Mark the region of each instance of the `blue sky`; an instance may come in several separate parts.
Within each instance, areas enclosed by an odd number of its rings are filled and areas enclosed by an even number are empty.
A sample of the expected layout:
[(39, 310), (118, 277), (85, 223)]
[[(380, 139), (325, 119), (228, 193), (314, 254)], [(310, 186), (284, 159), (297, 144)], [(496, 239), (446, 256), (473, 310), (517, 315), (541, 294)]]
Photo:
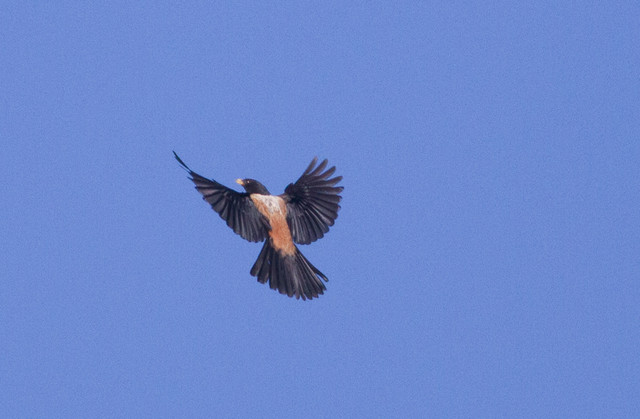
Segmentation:
[[(636, 2), (469, 3), (448, 2), (287, 2), (277, 5), (211, 2), (135, 4), (128, 2), (14, 2), (0, 11), (0, 137), (3, 149), (0, 274), (0, 409), (9, 417), (633, 417), (640, 409), (640, 226), (638, 214), (640, 203), (640, 8)], [(321, 240), (300, 250), (329, 277), (326, 294), (307, 303), (281, 296), (248, 275), (261, 245), (243, 241), (204, 203), (173, 158), (173, 149), (196, 171), (230, 186), (237, 177), (256, 177), (276, 194), (300, 175), (313, 156), (330, 159), (344, 178), (342, 208), (334, 228)]]

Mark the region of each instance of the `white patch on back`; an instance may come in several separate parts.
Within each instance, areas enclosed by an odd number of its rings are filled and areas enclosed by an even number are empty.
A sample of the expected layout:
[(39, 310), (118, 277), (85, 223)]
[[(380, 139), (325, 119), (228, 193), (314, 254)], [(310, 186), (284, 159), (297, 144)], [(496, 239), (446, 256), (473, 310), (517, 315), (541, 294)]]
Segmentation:
[(258, 211), (268, 220), (270, 227), (269, 235), (273, 246), (279, 253), (286, 255), (294, 255), (296, 250), (286, 218), (286, 207), (283, 199), (277, 196), (273, 196), (256, 194), (251, 194), (250, 196)]
[(282, 209), (280, 205), (282, 201), (280, 197), (268, 195), (252, 194), (252, 198), (259, 201), (263, 204), (265, 209), (271, 214), (277, 214), (275, 213), (282, 214)]

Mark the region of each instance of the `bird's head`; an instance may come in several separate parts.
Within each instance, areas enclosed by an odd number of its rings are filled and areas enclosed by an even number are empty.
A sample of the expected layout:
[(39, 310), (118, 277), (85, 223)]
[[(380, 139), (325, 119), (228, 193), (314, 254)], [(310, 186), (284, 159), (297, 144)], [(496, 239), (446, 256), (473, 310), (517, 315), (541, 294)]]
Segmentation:
[(253, 179), (236, 179), (236, 183), (240, 184), (245, 190), (247, 193), (252, 194), (270, 195), (270, 194), (266, 187), (259, 182)]

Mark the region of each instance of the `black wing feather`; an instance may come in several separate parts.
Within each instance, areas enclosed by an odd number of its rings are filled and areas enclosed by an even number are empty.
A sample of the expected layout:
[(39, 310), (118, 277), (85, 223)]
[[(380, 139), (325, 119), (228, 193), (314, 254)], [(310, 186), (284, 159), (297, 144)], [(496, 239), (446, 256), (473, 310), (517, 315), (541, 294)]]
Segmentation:
[(341, 198), (339, 194), (345, 188), (333, 186), (342, 180), (341, 176), (330, 178), (336, 171), (335, 166), (325, 170), (328, 164), (326, 159), (316, 166), (317, 162), (316, 156), (299, 179), (294, 183), (288, 185), (282, 197), (287, 204), (287, 220), (294, 242), (301, 244), (308, 244), (321, 238), (329, 231), (329, 227), (333, 225), (338, 215), (339, 205)]
[(259, 212), (251, 200), (247, 193), (240, 193), (229, 188), (213, 180), (205, 178), (191, 170), (174, 152), (175, 158), (188, 172), (197, 190), (203, 195), (203, 199), (208, 202), (233, 231), (245, 239), (252, 242), (257, 242), (264, 241), (268, 235), (268, 223)]

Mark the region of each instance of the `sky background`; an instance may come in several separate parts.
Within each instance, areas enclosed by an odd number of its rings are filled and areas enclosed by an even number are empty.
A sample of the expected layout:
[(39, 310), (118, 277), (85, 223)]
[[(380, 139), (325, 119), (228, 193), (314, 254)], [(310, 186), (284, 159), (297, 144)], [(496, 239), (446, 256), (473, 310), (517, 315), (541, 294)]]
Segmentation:
[[(634, 417), (640, 409), (640, 7), (637, 2), (456, 2), (232, 2), (145, 2), (8, 2), (0, 12), (0, 140), (2, 146), (0, 220), (0, 409), (8, 417)], [(258, 178), (275, 194), (297, 179), (313, 157), (328, 158), (344, 178), (342, 209), (329, 234), (301, 251), (329, 277), (326, 294), (306, 303), (279, 295), (248, 274), (262, 246), (237, 237), (200, 197), (171, 154), (173, 149), (197, 172), (230, 186), (237, 177)]]

